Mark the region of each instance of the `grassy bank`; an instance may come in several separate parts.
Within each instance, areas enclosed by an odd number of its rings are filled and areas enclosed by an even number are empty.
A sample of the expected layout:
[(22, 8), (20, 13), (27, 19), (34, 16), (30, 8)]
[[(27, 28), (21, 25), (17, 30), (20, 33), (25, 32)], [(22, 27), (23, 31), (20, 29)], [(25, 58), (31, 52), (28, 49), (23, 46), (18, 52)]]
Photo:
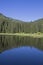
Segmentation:
[(29, 33), (0, 33), (0, 35), (10, 35), (15, 36), (13, 35), (20, 36), (28, 36), (32, 37), (37, 38), (43, 37), (43, 33), (38, 34), (40, 33), (33, 33), (35, 34)]

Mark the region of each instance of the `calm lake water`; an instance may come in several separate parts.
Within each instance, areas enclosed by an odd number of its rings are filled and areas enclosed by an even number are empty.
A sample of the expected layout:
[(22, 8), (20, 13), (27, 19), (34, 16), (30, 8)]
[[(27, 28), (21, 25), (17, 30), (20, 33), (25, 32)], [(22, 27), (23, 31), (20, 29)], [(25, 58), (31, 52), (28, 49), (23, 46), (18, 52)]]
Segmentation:
[(35, 38), (27, 37), (13, 36), (0, 36), (0, 65), (43, 65), (43, 38)]

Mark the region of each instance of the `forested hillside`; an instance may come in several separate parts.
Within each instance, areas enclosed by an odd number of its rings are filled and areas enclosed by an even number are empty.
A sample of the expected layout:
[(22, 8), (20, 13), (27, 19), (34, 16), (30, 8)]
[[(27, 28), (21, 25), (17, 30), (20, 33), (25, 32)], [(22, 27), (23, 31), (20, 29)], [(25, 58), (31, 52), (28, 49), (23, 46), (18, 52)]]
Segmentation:
[(26, 33), (32, 33), (43, 32), (43, 19), (40, 19), (33, 22), (34, 21), (30, 22), (25, 22), (18, 20), (7, 17), (0, 13), (0, 33), (17, 33), (21, 32)]

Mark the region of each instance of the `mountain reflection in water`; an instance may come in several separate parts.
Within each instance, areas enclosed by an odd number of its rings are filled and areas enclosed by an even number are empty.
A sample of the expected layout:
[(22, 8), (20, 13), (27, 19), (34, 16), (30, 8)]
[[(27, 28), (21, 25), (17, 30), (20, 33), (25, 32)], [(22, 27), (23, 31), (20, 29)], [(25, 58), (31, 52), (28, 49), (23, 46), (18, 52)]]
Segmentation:
[(28, 37), (16, 36), (0, 36), (0, 53), (3, 51), (11, 48), (15, 48), (23, 46), (29, 46), (37, 48), (43, 51), (43, 38), (36, 38)]

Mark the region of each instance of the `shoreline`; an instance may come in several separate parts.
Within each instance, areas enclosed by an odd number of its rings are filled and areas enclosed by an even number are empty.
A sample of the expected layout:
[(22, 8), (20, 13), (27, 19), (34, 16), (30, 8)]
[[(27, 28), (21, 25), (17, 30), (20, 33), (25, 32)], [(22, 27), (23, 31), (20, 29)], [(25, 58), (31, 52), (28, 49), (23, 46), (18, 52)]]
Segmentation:
[(40, 38), (43, 37), (43, 32), (42, 34), (32, 33), (34, 34), (30, 33), (0, 33), (0, 35), (2, 35), (7, 36), (5, 35), (10, 36), (15, 36), (13, 35), (20, 36), (24, 36), (22, 37), (27, 36), (36, 38)]

